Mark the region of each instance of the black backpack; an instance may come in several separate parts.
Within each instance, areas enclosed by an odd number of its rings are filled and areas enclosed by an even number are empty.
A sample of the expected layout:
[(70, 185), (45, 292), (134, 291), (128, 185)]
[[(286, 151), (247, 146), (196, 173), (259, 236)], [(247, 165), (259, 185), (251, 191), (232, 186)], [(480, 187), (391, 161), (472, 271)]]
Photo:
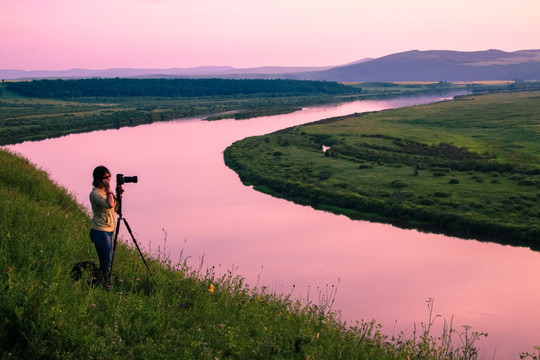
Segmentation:
[(100, 283), (102, 279), (102, 274), (98, 267), (91, 261), (86, 261), (80, 262), (74, 265), (71, 271), (71, 276), (75, 281), (79, 280), (86, 274), (88, 280), (88, 284), (91, 285)]

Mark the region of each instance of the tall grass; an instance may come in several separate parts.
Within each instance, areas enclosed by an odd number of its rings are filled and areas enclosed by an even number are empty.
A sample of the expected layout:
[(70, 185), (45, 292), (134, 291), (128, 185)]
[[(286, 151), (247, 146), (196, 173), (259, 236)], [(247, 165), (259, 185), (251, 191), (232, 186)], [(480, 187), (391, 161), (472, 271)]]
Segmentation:
[(331, 307), (336, 289), (332, 288), (321, 294), (317, 304), (293, 300), (290, 294), (274, 294), (261, 287), (245, 284), (244, 279), (232, 270), (217, 274), (215, 269), (205, 269), (203, 263), (197, 268), (188, 267), (184, 261), (174, 265), (163, 253), (150, 257), (151, 276), (146, 270), (138, 253), (122, 242), (116, 253), (112, 287), (91, 286), (85, 278), (75, 282), (69, 275), (75, 262), (97, 259), (88, 236), (90, 223), (88, 215), (65, 190), (52, 183), (45, 172), (37, 170), (25, 160), (0, 150), (0, 359), (11, 359), (218, 359), (477, 359), (476, 341), (485, 334), (468, 331), (458, 333), (449, 323), (441, 337), (432, 335), (431, 326), (437, 317), (433, 315), (433, 300), (428, 301), (429, 321), (408, 339), (403, 334), (391, 337), (384, 335), (376, 322), (359, 322), (352, 327), (345, 324)]

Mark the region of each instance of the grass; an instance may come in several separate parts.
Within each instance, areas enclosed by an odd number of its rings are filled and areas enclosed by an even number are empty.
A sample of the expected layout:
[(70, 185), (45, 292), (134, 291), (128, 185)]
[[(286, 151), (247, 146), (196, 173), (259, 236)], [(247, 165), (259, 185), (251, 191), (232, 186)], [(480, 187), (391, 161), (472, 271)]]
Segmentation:
[(97, 259), (88, 236), (90, 224), (88, 214), (65, 190), (52, 183), (45, 172), (37, 170), (27, 161), (5, 151), (0, 152), (0, 304), (0, 358), (5, 359), (141, 359), (474, 359), (478, 358), (476, 342), (486, 335), (465, 327), (461, 330), (454, 329), (451, 323), (445, 324), (443, 335), (434, 335), (431, 327), (438, 316), (433, 314), (433, 300), (428, 300), (429, 318), (407, 339), (403, 333), (387, 336), (375, 321), (357, 323), (351, 326), (342, 322), (332, 306), (335, 289), (320, 295), (318, 304), (306, 299), (301, 302), (293, 299), (290, 294), (275, 294), (262, 287), (245, 284), (244, 279), (232, 270), (205, 269), (202, 262), (198, 268), (188, 268), (185, 263), (171, 264), (163, 249), (148, 258), (152, 275), (147, 272), (138, 254), (133, 248), (122, 242), (117, 250), (111, 288), (90, 285), (84, 278), (76, 282), (70, 276), (72, 266), (77, 262)]
[(81, 97), (66, 99), (49, 99), (25, 97), (6, 89), (6, 84), (0, 84), (0, 145), (29, 141), (61, 136), (71, 133), (83, 132), (128, 126), (195, 116), (207, 116), (211, 119), (233, 117), (239, 119), (295, 111), (304, 106), (339, 102), (357, 99), (360, 95), (348, 95), (302, 94), (293, 96), (289, 94), (265, 94), (181, 97), (136, 96), (94, 97)]
[(540, 133), (540, 92), (529, 92), (466, 96), (454, 101), (343, 117), (283, 130), (269, 135), (245, 139), (233, 144), (225, 153), (226, 163), (239, 173), (244, 182), (265, 187), (267, 192), (319, 208), (331, 210), (351, 217), (388, 222), (405, 227), (412, 227), (470, 238), (477, 238), (540, 249)]
[[(372, 86), (365, 85), (362, 94), (264, 94), (181, 97), (167, 97), (149, 96), (81, 97), (66, 99), (49, 99), (25, 97), (6, 89), (6, 83), (1, 83), (0, 88), (0, 145), (12, 144), (27, 141), (32, 141), (74, 133), (122, 127), (195, 116), (205, 117), (209, 120), (217, 120), (227, 118), (241, 119), (293, 112), (303, 107), (356, 100), (376, 96), (385, 96), (438, 90), (431, 85), (409, 88), (400, 86), (397, 93), (392, 84), (378, 83)], [(391, 85), (393, 90), (389, 92), (384, 90)], [(464, 88), (466, 85), (457, 85), (456, 88)]]
[(205, 117), (209, 120), (228, 118), (240, 119), (293, 112), (303, 107), (380, 97), (408, 95), (462, 89), (502, 91), (512, 88), (538, 88), (540, 83), (531, 83), (501, 84), (497, 86), (484, 84), (418, 83), (351, 83), (351, 87), (362, 89), (361, 93), (355, 90), (352, 94), (313, 94), (267, 93), (185, 97), (138, 96), (92, 96), (63, 99), (39, 98), (25, 97), (6, 89), (10, 81), (0, 84), (0, 145), (39, 140), (68, 134), (123, 127), (195, 116)]
[(263, 94), (259, 96), (234, 96), (182, 98), (138, 97), (117, 97), (77, 98), (68, 100), (54, 99), (43, 99), (23, 97), (0, 86), (0, 145), (4, 145), (65, 135), (70, 133), (85, 132), (101, 129), (115, 128), (188, 117), (220, 114), (230, 112), (232, 117), (240, 117), (252, 114), (259, 116), (275, 112), (285, 112), (303, 106), (340, 101), (342, 97), (330, 96), (308, 96), (268, 97)]
[(397, 94), (402, 95), (407, 94), (445, 90), (459, 89), (468, 85), (467, 83), (463, 83), (433, 82), (394, 82), (390, 83), (386, 82), (351, 82), (346, 84), (357, 88), (361, 88), (363, 92), (374, 94)]

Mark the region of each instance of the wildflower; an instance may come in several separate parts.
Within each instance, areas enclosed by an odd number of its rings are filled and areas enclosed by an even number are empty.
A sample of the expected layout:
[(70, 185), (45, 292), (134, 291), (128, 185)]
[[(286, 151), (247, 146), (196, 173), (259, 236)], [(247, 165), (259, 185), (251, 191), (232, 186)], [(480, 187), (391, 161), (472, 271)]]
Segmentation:
[(208, 290), (209, 292), (213, 293), (215, 289), (214, 285), (212, 284), (210, 284), (210, 286)]

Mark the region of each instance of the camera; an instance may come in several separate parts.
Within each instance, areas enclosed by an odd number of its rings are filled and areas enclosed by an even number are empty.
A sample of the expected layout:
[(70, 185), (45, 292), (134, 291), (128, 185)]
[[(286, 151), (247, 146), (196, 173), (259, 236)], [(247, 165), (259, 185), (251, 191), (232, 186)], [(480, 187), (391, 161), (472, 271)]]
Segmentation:
[(117, 174), (116, 177), (116, 182), (118, 186), (123, 184), (126, 183), (137, 183), (138, 181), (138, 177), (136, 176), (125, 176), (122, 174)]

